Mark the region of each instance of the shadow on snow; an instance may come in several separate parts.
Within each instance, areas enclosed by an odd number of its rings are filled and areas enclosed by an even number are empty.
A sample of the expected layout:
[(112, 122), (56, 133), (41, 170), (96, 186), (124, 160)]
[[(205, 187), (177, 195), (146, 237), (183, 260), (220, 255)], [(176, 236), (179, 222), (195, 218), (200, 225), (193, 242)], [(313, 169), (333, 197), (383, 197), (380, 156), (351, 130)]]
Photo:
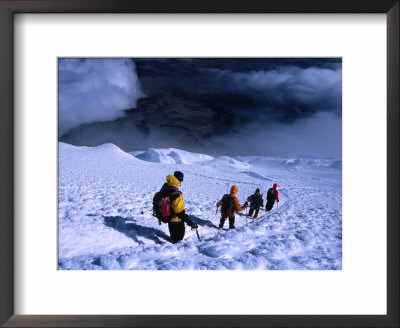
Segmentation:
[(218, 228), (218, 226), (217, 226), (213, 223), (211, 221), (199, 218), (193, 215), (189, 215), (189, 220), (191, 220), (198, 224), (201, 228), (201, 226), (205, 226), (213, 228)]
[(158, 244), (163, 244), (165, 241), (170, 242), (170, 237), (166, 235), (163, 231), (149, 227), (142, 226), (135, 223), (128, 219), (118, 216), (111, 216), (107, 217), (103, 217), (105, 226), (110, 227), (124, 234), (139, 244), (144, 244), (144, 242), (139, 240), (138, 237), (143, 237), (152, 240)]

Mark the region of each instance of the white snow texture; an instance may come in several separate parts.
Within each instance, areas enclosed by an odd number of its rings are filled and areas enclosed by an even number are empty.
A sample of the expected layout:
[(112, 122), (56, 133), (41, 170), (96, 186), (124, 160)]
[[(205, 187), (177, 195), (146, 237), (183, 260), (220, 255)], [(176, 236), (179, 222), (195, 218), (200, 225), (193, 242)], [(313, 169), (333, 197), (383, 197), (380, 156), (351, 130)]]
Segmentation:
[[(331, 159), (264, 157), (215, 157), (174, 149), (150, 149), (140, 152), (126, 153), (111, 143), (95, 147), (80, 147), (59, 143), (59, 216), (58, 220), (59, 238), (59, 254), (58, 265), (60, 270), (254, 270), (342, 270), (342, 182), (341, 161)], [(185, 238), (176, 244), (170, 242), (167, 224), (159, 225), (157, 219), (152, 216), (152, 197), (165, 181), (165, 177), (177, 170), (182, 171), (185, 176), (181, 187), (186, 209), (190, 219), (198, 223), (201, 241), (187, 225)], [(217, 230), (221, 213), (216, 213), (216, 204), (234, 183), (239, 187), (238, 197), (241, 204), (259, 187), (265, 201), (267, 191), (276, 181), (280, 195), (279, 209), (276, 202), (271, 212), (261, 211), (257, 220), (246, 218), (246, 210), (236, 215), (235, 229), (229, 230), (227, 221), (223, 229)]]

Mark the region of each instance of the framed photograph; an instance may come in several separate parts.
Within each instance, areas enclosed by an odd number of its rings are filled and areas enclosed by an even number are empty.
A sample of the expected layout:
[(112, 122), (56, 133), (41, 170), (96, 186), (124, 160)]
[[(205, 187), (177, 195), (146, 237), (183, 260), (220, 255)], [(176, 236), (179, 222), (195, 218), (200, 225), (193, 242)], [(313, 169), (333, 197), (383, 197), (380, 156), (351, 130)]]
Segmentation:
[(342, 264), (342, 82), (342, 58), (154, 58), (58, 58), (58, 164), (58, 270), (342, 270)]
[(1, 41), (1, 149), (1, 221), (0, 322), (4, 327), (55, 326), (89, 327), (108, 326), (249, 326), (281, 327), (318, 326), (399, 327), (398, 259), (399, 135), (399, 1), (313, 1), (247, 2), (121, 1), (0, 1)]

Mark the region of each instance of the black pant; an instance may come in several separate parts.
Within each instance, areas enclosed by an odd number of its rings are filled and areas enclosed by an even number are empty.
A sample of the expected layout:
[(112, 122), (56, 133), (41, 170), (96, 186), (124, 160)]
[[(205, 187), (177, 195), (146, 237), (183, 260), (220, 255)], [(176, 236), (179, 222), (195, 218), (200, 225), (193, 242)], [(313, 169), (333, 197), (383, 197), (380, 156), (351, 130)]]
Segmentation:
[(249, 216), (252, 216), (255, 209), (255, 216), (257, 216), (259, 212), (260, 208), (259, 207), (257, 208), (250, 207)]
[[(235, 220), (235, 216), (231, 217), (229, 217), (229, 227), (230, 229), (234, 229), (235, 228), (234, 224)], [(226, 219), (228, 218), (226, 217), (221, 217), (220, 221), (219, 228), (222, 228)]]
[(184, 238), (185, 234), (185, 225), (183, 221), (179, 221), (181, 222), (169, 222), (168, 224), (171, 240), (172, 243), (176, 243)]
[(265, 207), (265, 208), (267, 211), (271, 211), (271, 210), (273, 207), (275, 200), (271, 200), (273, 201), (268, 201)]

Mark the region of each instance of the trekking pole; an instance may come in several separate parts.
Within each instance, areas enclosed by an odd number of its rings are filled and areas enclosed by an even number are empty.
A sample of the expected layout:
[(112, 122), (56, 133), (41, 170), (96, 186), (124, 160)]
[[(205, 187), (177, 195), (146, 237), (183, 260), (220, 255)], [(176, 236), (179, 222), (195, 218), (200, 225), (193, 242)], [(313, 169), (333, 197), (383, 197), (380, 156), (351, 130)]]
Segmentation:
[(279, 214), (279, 202), (277, 202), (277, 214)]
[(217, 214), (218, 210), (218, 206), (216, 206), (216, 210), (215, 215)]
[(142, 214), (152, 211), (152, 209), (144, 211), (141, 211), (141, 215)]

